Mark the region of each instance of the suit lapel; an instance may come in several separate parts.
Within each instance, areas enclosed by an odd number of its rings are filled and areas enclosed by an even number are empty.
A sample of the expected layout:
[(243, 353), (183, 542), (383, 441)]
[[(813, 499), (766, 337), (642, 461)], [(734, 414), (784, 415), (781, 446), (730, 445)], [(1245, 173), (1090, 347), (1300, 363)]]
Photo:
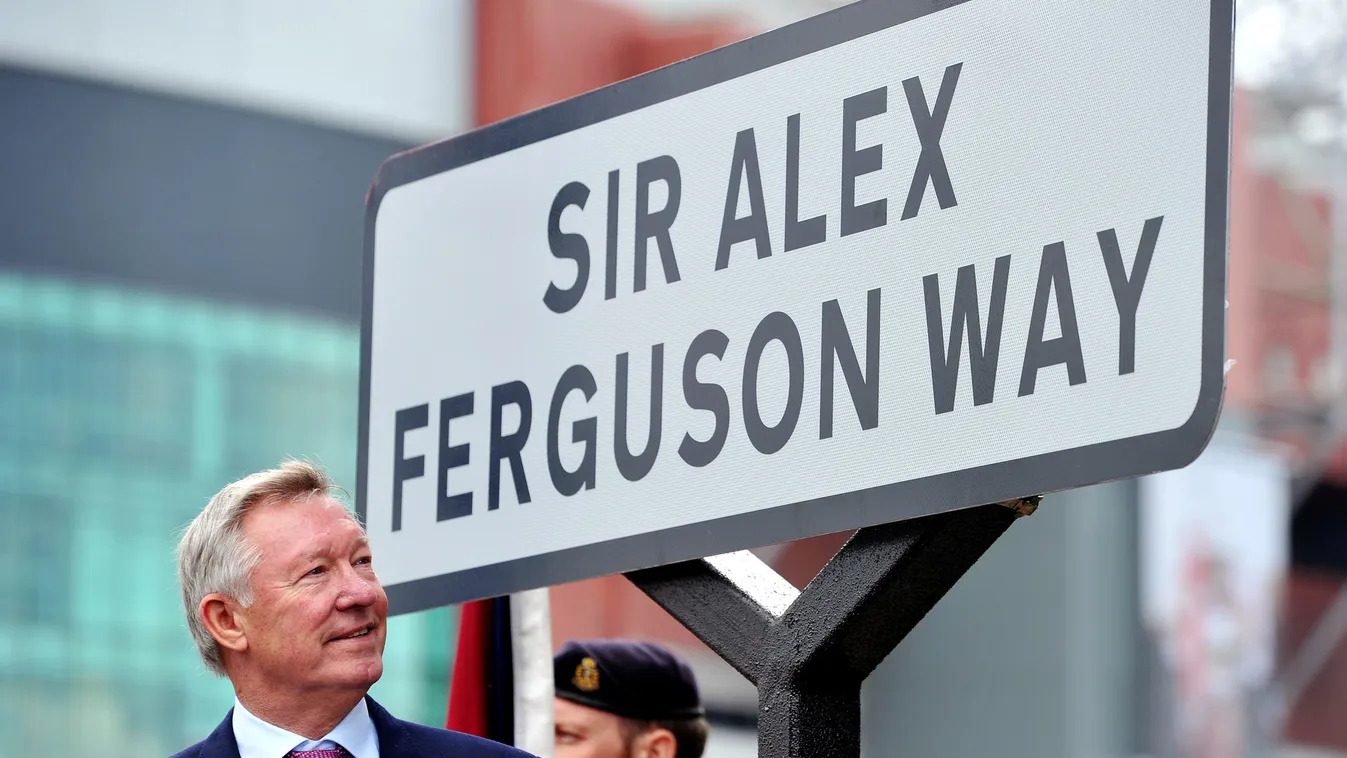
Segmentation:
[(203, 741), (199, 758), (241, 758), (232, 726), (233, 709), (231, 708), (222, 723)]
[(393, 716), (369, 696), (365, 697), (368, 709), (378, 737), (380, 758), (417, 758), (415, 741), (405, 723)]

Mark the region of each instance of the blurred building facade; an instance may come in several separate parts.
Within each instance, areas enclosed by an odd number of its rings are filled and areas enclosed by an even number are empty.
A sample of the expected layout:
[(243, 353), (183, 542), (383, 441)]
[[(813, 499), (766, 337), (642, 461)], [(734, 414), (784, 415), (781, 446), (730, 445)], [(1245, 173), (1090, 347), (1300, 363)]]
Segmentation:
[[(318, 460), (349, 490), (354, 482), (359, 355), (360, 266), (364, 195), (380, 162), (395, 151), (464, 129), (469, 123), (471, 9), (464, 3), (274, 3), (68, 2), (0, 5), (0, 166), (6, 179), (0, 195), (0, 508), (0, 755), (164, 756), (208, 734), (233, 702), (228, 683), (210, 676), (195, 656), (178, 599), (172, 551), (177, 533), (223, 483), (294, 454)], [(435, 724), (444, 720), (454, 611), (442, 609), (394, 620), (377, 698), (409, 717)]]
[[(0, 756), (78, 753), (95, 745), (108, 756), (165, 754), (207, 733), (229, 706), (228, 684), (209, 677), (194, 656), (178, 604), (171, 554), (175, 533), (222, 483), (290, 454), (317, 458), (348, 488), (354, 481), (363, 194), (386, 156), (646, 71), (840, 4), (831, 0), (399, 0), (393, 2), (229, 0), (201, 7), (164, 0), (27, 2), (0, 4), (0, 164), (7, 179), (0, 197), (0, 519), (0, 668)], [(1053, 496), (988, 555), (867, 683), (864, 706), (866, 754), (881, 757), (900, 744), (905, 755), (1132, 756), (1157, 752), (1149, 680), (1158, 654), (1143, 625), (1143, 488), (1133, 481)], [(1295, 480), (1279, 660), (1293, 661), (1331, 608), (1347, 571), (1347, 467), (1333, 410), (1344, 385), (1335, 365), (1332, 174), (1310, 170), (1326, 163), (1272, 137), (1276, 103), (1243, 91), (1236, 98), (1232, 176), (1228, 395), (1219, 449), (1232, 438), (1276, 440), (1302, 474)], [(753, 755), (754, 690), (619, 576), (553, 589), (554, 637), (633, 635), (665, 640), (694, 659), (717, 722), (710, 758)], [(390, 635), (387, 673), (373, 694), (401, 714), (429, 723), (442, 722), (454, 634), (454, 608), (395, 618)], [(1285, 723), (1292, 744), (1347, 752), (1347, 729), (1335, 714), (1347, 704), (1347, 646), (1335, 643), (1315, 660)], [(758, 551), (801, 587), (847, 537), (833, 535)]]

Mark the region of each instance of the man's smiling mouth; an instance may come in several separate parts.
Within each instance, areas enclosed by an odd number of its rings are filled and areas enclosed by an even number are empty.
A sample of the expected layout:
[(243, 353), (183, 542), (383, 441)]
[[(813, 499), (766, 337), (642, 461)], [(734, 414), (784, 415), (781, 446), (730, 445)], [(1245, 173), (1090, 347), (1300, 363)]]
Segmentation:
[(333, 638), (331, 641), (347, 640), (356, 639), (366, 636), (372, 631), (372, 627), (365, 627), (353, 633), (343, 636)]

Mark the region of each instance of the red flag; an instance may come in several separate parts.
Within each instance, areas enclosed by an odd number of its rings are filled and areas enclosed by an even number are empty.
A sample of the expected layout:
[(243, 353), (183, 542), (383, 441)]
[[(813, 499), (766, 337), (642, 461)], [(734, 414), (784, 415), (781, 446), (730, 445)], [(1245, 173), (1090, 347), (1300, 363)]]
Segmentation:
[(512, 634), (510, 619), (510, 600), (509, 596), (465, 603), (461, 609), (458, 642), (450, 685), (446, 728), (486, 738), (513, 746), (514, 732)]
[(487, 697), (487, 675), (489, 628), (491, 620), (491, 599), (465, 603), (462, 607), (459, 622), (458, 641), (450, 685), (446, 728), (486, 738), (488, 730)]

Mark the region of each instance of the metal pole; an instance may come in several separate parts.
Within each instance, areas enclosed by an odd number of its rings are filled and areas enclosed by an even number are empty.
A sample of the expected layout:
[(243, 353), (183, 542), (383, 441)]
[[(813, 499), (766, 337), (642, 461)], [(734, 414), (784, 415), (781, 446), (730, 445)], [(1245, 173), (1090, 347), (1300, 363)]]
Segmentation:
[(862, 682), (1017, 518), (1034, 512), (1039, 497), (954, 511), (858, 530), (802, 592), (797, 590), (750, 552), (745, 551), (626, 573), (627, 577), (757, 687), (759, 700), (759, 758), (860, 758), (860, 695)]

